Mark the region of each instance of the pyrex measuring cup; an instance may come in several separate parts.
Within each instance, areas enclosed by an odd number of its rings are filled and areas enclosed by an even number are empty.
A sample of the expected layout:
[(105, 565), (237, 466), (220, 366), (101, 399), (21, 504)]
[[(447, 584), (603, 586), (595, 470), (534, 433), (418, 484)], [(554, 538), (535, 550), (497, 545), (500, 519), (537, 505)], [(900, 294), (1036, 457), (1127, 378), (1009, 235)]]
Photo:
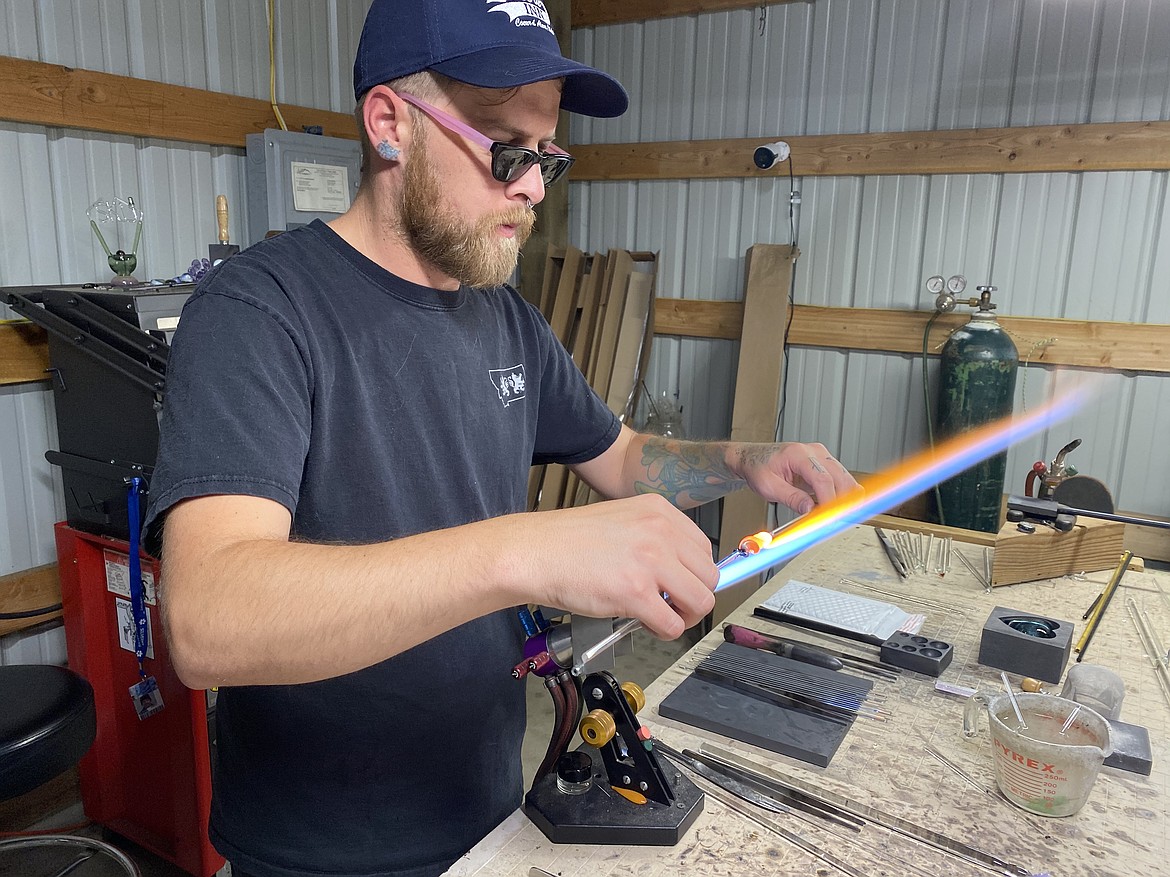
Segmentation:
[[(991, 730), (995, 776), (1000, 789), (1008, 800), (1026, 810), (1044, 816), (1060, 817), (1075, 814), (1086, 802), (1103, 760), (1112, 752), (1109, 723), (1092, 709), (1063, 698), (1048, 695), (1024, 693), (1014, 695), (1026, 727), (1021, 727), (1007, 694), (999, 694), (986, 702)], [(964, 722), (964, 734), (974, 736), (975, 725), (970, 708)], [(978, 695), (970, 706), (976, 710), (983, 698)]]

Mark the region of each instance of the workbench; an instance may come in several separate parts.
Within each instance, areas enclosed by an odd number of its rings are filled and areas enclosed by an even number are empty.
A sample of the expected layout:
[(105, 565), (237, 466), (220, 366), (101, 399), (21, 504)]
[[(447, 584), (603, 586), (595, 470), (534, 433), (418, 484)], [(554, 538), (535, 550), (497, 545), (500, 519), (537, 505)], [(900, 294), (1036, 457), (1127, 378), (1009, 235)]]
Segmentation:
[[(1088, 648), (1085, 663), (1105, 665), (1121, 675), (1127, 687), (1120, 720), (1149, 729), (1153, 767), (1150, 777), (1103, 766), (1084, 809), (1070, 817), (1055, 819), (1031, 814), (1009, 803), (996, 789), (987, 716), (982, 715), (979, 735), (968, 741), (961, 731), (964, 698), (935, 690), (936, 680), (998, 694), (1002, 689), (999, 671), (977, 663), (981, 628), (995, 605), (1074, 622), (1079, 638), (1084, 612), (1109, 581), (1111, 570), (995, 588), (990, 594), (957, 559), (945, 576), (917, 571), (905, 580), (896, 576), (871, 527), (858, 526), (792, 560), (727, 620), (763, 631), (876, 659), (878, 649), (754, 618), (751, 610), (791, 579), (894, 603), (908, 612), (927, 615), (921, 633), (953, 644), (955, 658), (939, 679), (907, 671), (895, 682), (878, 681), (873, 693), (892, 714), (887, 722), (857, 719), (827, 768), (819, 768), (659, 716), (657, 706), (723, 638), (719, 625), (646, 690), (647, 704), (637, 717), (655, 736), (679, 750), (711, 743), (809, 783), (954, 838), (1039, 875), (1078, 877), (1169, 874), (1170, 866), (1168, 773), (1170, 709), (1126, 606), (1127, 596), (1144, 609), (1162, 641), (1170, 640), (1170, 573), (1128, 571)], [(620, 875), (737, 874), (833, 875), (839, 871), (708, 795), (702, 815), (674, 847), (554, 845), (518, 810), (448, 871), (452, 877), (522, 877), (534, 865), (560, 877)], [(989, 871), (869, 824), (859, 834), (757, 810), (759, 816), (827, 851), (865, 875), (979, 875)], [(927, 743), (945, 756), (967, 779), (926, 752)], [(971, 559), (980, 558), (982, 549), (955, 544)], [(662, 758), (667, 770), (681, 769)], [(1059, 684), (1045, 689), (1059, 695)]]

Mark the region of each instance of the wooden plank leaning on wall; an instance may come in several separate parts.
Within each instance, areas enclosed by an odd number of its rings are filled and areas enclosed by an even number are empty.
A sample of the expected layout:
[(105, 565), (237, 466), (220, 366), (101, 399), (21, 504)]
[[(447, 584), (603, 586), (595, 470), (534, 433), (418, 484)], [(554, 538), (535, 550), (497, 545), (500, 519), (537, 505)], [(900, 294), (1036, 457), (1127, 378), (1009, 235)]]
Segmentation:
[[(747, 250), (742, 324), (730, 437), (731, 441), (770, 442), (775, 439), (784, 366), (784, 332), (776, 329), (788, 324), (789, 294), (793, 268), (800, 252), (790, 245), (757, 244)], [(742, 490), (724, 497), (721, 521), (719, 551), (723, 557), (746, 536), (763, 528), (768, 522), (768, 504), (754, 493)], [(754, 576), (717, 594), (712, 623), (717, 624), (759, 588), (762, 582), (760, 576)]]
[[(549, 265), (546, 271), (554, 270), (557, 275), (557, 283), (550, 303), (552, 311), (549, 323), (555, 335), (567, 346), (571, 344), (570, 336), (579, 319), (578, 306), (585, 266), (585, 253), (571, 246), (567, 247), (550, 247), (547, 262), (552, 263), (559, 259), (561, 264), (558, 270)], [(529, 495), (533, 494), (534, 482), (539, 480), (539, 495), (538, 509), (547, 510), (561, 507), (564, 489), (570, 474), (568, 468), (557, 463), (543, 467), (543, 474), (535, 468), (530, 476)]]
[[(653, 326), (654, 283), (658, 258), (655, 253), (613, 250), (588, 256), (572, 247), (552, 247), (546, 260), (543, 312), (552, 314), (550, 325), (595, 390), (624, 422), (629, 420), (637, 395), (637, 389), (648, 365)], [(594, 498), (589, 488), (564, 465), (535, 466), (529, 480), (529, 507), (545, 510), (585, 504)]]

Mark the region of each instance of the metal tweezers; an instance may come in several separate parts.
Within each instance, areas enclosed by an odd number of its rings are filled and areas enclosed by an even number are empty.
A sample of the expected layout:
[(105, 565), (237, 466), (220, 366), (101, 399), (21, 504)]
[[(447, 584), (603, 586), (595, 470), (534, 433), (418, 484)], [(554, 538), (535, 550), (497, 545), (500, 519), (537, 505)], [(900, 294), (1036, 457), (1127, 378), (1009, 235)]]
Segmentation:
[(909, 577), (909, 572), (900, 552), (890, 539), (886, 535), (882, 529), (875, 527), (874, 529), (895, 571), (901, 578), (905, 578)]
[(799, 810), (859, 833), (866, 822), (844, 810), (816, 800), (799, 791), (775, 784), (763, 775), (726, 764), (702, 753), (686, 750), (679, 752), (655, 737), (654, 749), (737, 797), (775, 813), (788, 813)]

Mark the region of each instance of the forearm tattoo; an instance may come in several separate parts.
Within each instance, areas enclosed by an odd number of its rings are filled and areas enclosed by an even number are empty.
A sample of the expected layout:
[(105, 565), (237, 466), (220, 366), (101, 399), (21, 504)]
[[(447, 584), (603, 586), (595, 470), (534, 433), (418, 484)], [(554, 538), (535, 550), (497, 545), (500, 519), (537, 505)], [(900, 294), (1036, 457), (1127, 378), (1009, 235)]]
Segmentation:
[(646, 438), (642, 451), (641, 462), (645, 470), (635, 482), (635, 489), (639, 494), (652, 493), (659, 494), (677, 506), (685, 508), (710, 501), (742, 487), (745, 483), (727, 463), (725, 455), (728, 447), (727, 443), (685, 442), (657, 437)]

